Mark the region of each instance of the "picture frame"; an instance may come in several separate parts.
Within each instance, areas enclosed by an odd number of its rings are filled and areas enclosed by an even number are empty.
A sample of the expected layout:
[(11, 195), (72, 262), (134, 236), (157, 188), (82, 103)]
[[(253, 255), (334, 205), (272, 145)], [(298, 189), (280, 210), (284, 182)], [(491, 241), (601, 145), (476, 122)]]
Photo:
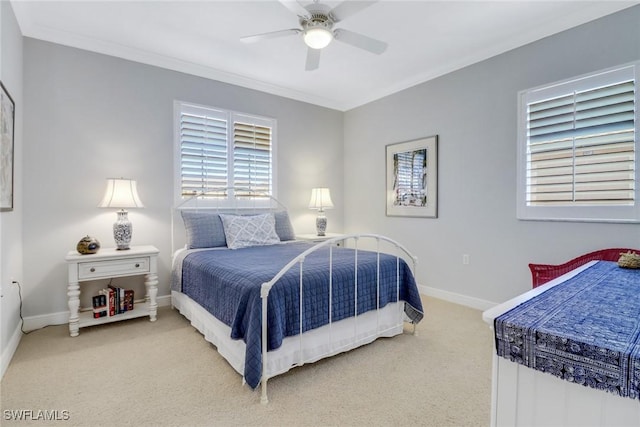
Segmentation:
[(438, 134), (416, 140), (386, 145), (386, 216), (437, 218), (438, 212), (437, 208), (438, 192), (437, 180), (438, 176), (437, 170), (438, 166)]
[(15, 124), (15, 104), (3, 83), (0, 81), (0, 211), (9, 211), (13, 210), (14, 188), (14, 144), (15, 132), (14, 128)]

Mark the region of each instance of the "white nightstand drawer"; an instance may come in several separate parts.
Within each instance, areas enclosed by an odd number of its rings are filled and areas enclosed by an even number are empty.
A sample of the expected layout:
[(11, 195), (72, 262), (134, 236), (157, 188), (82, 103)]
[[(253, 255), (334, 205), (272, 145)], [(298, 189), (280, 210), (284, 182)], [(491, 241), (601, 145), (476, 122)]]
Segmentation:
[(131, 275), (148, 273), (150, 270), (150, 257), (141, 257), (139, 258), (131, 258), (111, 260), (105, 260), (82, 263), (78, 263), (78, 280), (94, 279), (102, 277), (111, 277), (121, 275)]

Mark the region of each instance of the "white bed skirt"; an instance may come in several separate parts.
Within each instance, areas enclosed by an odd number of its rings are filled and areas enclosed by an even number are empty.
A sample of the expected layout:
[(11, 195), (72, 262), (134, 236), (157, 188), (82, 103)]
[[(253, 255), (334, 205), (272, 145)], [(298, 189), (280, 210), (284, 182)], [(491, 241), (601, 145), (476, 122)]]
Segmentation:
[[(388, 304), (378, 311), (371, 311), (354, 318), (345, 319), (307, 332), (300, 336), (289, 337), (285, 338), (281, 347), (268, 353), (266, 371), (269, 378), (286, 372), (295, 366), (313, 362), (372, 342), (379, 337), (391, 337), (402, 333), (404, 326), (404, 302)], [(245, 344), (242, 340), (234, 340), (230, 338), (231, 328), (216, 318), (189, 297), (179, 292), (172, 291), (172, 306), (179, 310), (204, 337), (209, 342), (216, 346), (219, 352), (241, 376), (244, 372)]]

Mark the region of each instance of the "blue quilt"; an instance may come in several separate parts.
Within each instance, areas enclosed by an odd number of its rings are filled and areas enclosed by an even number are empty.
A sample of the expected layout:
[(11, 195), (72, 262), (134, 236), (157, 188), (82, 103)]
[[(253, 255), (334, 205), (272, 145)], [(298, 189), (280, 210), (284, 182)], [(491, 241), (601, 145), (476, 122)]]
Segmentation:
[(546, 372), (571, 382), (635, 399), (640, 398), (640, 270), (619, 268), (615, 262), (600, 261), (570, 279), (525, 302), (495, 319), (496, 346), (498, 355), (540, 371)]
[[(272, 279), (284, 266), (298, 255), (311, 247), (309, 243), (292, 243), (278, 245), (260, 246), (231, 250), (207, 250), (189, 253), (182, 263), (182, 292), (198, 303), (231, 328), (231, 338), (244, 340), (246, 347), (244, 378), (253, 389), (259, 384), (262, 370), (261, 340), (262, 308), (260, 289), (262, 284)], [(299, 288), (300, 268), (296, 266), (283, 276), (272, 288), (268, 300), (268, 350), (280, 348), (284, 337), (296, 335), (300, 332), (300, 295)], [(324, 247), (307, 256), (303, 265), (303, 332), (328, 324), (329, 316), (328, 288), (329, 284), (329, 247)], [(332, 252), (332, 321), (337, 321), (355, 315), (354, 274), (354, 249), (333, 247)], [(358, 263), (357, 313), (360, 314), (376, 308), (377, 253), (358, 250)], [(417, 323), (423, 318), (423, 312), (420, 297), (413, 275), (405, 262), (400, 259), (399, 268), (400, 287), (399, 292), (400, 301), (405, 301), (405, 311), (411, 320)], [(380, 254), (380, 288), (379, 303), (380, 307), (397, 300), (396, 282), (397, 272), (395, 256)]]

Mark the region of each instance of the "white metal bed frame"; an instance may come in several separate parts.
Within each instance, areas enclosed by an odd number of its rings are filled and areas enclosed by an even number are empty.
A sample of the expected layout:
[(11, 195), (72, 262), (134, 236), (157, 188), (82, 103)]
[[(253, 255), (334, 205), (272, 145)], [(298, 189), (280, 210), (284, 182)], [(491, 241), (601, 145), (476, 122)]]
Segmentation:
[[(412, 260), (411, 270), (415, 273), (417, 259), (404, 247), (390, 238), (373, 234), (351, 234), (327, 240), (317, 244), (306, 250), (291, 261), (284, 267), (268, 282), (262, 284), (261, 288), (262, 310), (262, 353), (263, 367), (267, 362), (268, 358), (267, 343), (267, 316), (268, 298), (270, 290), (284, 274), (298, 266), (299, 270), (300, 302), (300, 313), (299, 320), (300, 330), (302, 330), (303, 316), (302, 292), (304, 287), (303, 274), (303, 269), (305, 258), (322, 247), (329, 246), (329, 288), (328, 300), (332, 302), (332, 287), (333, 249), (339, 241), (347, 242), (351, 239), (355, 241), (354, 272), (354, 310), (355, 326), (354, 337), (358, 337), (358, 318), (359, 314), (357, 310), (358, 268), (358, 244), (361, 239), (374, 239), (376, 243), (376, 298), (377, 302), (376, 311), (376, 321), (378, 323), (380, 308), (379, 302), (380, 288), (380, 257), (381, 253), (380, 246), (381, 241), (389, 242), (396, 249), (401, 251)], [(355, 347), (363, 343), (369, 342), (380, 336), (384, 336), (386, 329), (380, 330), (377, 323), (375, 335), (370, 335), (360, 338), (356, 338)], [(263, 369), (261, 384), (262, 389), (261, 400), (263, 404), (268, 403), (267, 390), (267, 382), (270, 377), (265, 369)], [(399, 297), (400, 281), (400, 256), (396, 254), (396, 301), (400, 301)], [(291, 367), (302, 366), (307, 362), (303, 359), (304, 334), (298, 334), (301, 358), (299, 363), (295, 364)], [(333, 349), (333, 344), (330, 337), (330, 350), (324, 358), (343, 351), (346, 347)], [(331, 338), (331, 329), (333, 324), (332, 313), (332, 304), (329, 304), (329, 334)], [(412, 333), (416, 335), (414, 323)]]
[[(324, 247), (329, 246), (329, 292), (327, 296), (332, 302), (332, 287), (333, 251), (338, 242), (342, 241), (347, 247), (353, 244), (354, 254), (354, 297), (355, 317), (333, 322), (332, 313), (332, 304), (329, 304), (329, 323), (323, 327), (328, 333), (328, 350), (320, 354), (314, 354), (305, 358), (305, 340), (308, 333), (299, 334), (286, 340), (297, 340), (299, 359), (295, 361), (284, 371), (361, 346), (371, 342), (380, 337), (388, 337), (402, 333), (404, 323), (408, 321), (413, 325), (412, 334), (416, 334), (414, 323), (408, 320), (402, 309), (405, 304), (399, 299), (400, 281), (400, 260), (405, 259), (415, 277), (417, 259), (403, 245), (387, 237), (374, 234), (350, 234), (323, 241), (311, 247), (293, 259), (270, 280), (261, 286), (262, 318), (262, 353), (261, 404), (268, 404), (267, 381), (283, 372), (270, 373), (267, 369), (270, 353), (267, 349), (267, 336), (268, 298), (271, 289), (284, 274), (297, 267), (299, 271), (300, 298), (302, 299), (304, 263), (307, 256)], [(375, 243), (375, 249), (365, 249), (376, 253), (376, 289), (378, 304), (376, 310), (361, 314), (357, 312), (358, 266), (358, 254), (361, 241), (365, 241)], [(380, 257), (381, 253), (392, 253), (396, 258), (396, 303), (388, 304), (384, 315), (387, 320), (390, 312), (396, 311), (396, 320), (389, 326), (379, 327), (383, 309), (379, 305), (380, 279)], [(353, 340), (346, 344), (334, 346), (333, 336), (337, 334), (338, 328), (345, 328), (353, 328)], [(358, 335), (360, 317), (365, 318), (368, 325), (375, 324), (374, 332), (362, 336)], [(202, 196), (198, 194), (172, 210), (172, 250), (174, 243), (174, 211), (193, 200)], [(285, 207), (272, 196), (267, 195), (275, 204), (277, 210)], [(303, 304), (300, 303), (300, 330), (302, 330), (303, 314)], [(209, 210), (214, 209), (220, 211), (219, 207), (196, 207), (191, 209)], [(203, 335), (204, 331), (197, 327)], [(230, 211), (224, 207), (223, 211)], [(234, 368), (239, 369), (231, 363)], [(385, 252), (382, 251), (384, 245)]]

